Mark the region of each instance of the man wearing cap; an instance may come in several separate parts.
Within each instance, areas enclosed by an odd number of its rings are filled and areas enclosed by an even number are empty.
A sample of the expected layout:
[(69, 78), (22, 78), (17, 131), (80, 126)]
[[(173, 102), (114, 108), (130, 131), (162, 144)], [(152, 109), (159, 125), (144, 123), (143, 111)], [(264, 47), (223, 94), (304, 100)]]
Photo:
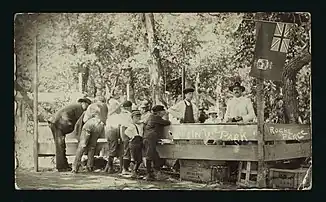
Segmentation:
[(209, 117), (206, 121), (205, 123), (219, 123), (222, 121), (220, 120), (222, 119), (218, 118), (218, 114), (217, 110), (216, 110), (213, 108), (211, 108), (208, 112)]
[(130, 163), (131, 159), (129, 145), (129, 139), (127, 135), (125, 133), (126, 128), (131, 124), (132, 124), (131, 114), (132, 108), (132, 102), (130, 101), (125, 101), (122, 106), (121, 115), (122, 120), (120, 130), (120, 134), (123, 145), (123, 168), (122, 173), (123, 175), (127, 174), (131, 174), (131, 172), (129, 170)]
[(239, 82), (235, 82), (235, 84), (229, 87), (229, 90), (233, 92), (234, 97), (227, 102), (227, 107), (224, 119), (225, 122), (249, 122), (254, 120), (256, 116), (255, 115), (252, 103), (250, 99), (246, 97), (242, 96), (242, 94), (245, 90), (245, 87), (240, 84)]
[(152, 161), (154, 164), (154, 168), (156, 172), (158, 177), (161, 175), (160, 171), (160, 167), (159, 156), (156, 150), (156, 145), (158, 141), (159, 138), (163, 136), (163, 132), (164, 126), (170, 125), (171, 123), (170, 121), (162, 119), (163, 116), (165, 116), (166, 112), (163, 105), (157, 105), (152, 108), (152, 112), (153, 112), (149, 117), (145, 124), (144, 129), (144, 137), (143, 141), (144, 149), (144, 156), (146, 160), (146, 168), (147, 174), (145, 178), (147, 180), (154, 180), (155, 176), (152, 170)]
[(150, 116), (151, 112), (150, 113), (151, 106), (150, 102), (148, 100), (144, 100), (141, 104), (140, 106), (141, 120), (143, 122), (145, 122), (148, 118)]
[(194, 89), (190, 87), (189, 88), (185, 88), (184, 91), (185, 99), (181, 101), (175, 105), (170, 108), (169, 108), (168, 112), (173, 116), (171, 117), (177, 118), (180, 122), (181, 123), (194, 123), (198, 121), (199, 113), (198, 115), (198, 110), (196, 106), (192, 104), (191, 99), (192, 101)]
[[(138, 174), (138, 169), (142, 161), (142, 151), (143, 131), (144, 125), (141, 121), (141, 114), (139, 110), (133, 110), (132, 113), (132, 121), (133, 123), (128, 126), (125, 131), (125, 135), (128, 137), (129, 141), (129, 147), (131, 156), (131, 160), (134, 164), (134, 166), (132, 170), (132, 178), (137, 178), (139, 173)], [(127, 169), (129, 168), (124, 168)]]
[(77, 121), (92, 102), (87, 98), (80, 98), (77, 104), (72, 104), (65, 107), (58, 111), (48, 122), (52, 132), (55, 144), (56, 150), (56, 167), (59, 172), (67, 171), (70, 170), (66, 156), (66, 149), (65, 138), (66, 134), (71, 133), (74, 129), (74, 127)]

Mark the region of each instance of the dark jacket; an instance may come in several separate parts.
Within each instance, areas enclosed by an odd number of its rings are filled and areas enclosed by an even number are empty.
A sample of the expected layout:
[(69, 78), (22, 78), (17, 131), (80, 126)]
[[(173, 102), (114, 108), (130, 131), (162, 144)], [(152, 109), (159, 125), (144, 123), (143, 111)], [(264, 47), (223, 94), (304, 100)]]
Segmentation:
[(167, 126), (171, 124), (171, 122), (167, 120), (161, 119), (163, 118), (157, 115), (151, 114), (145, 123), (144, 132), (144, 138), (147, 139), (152, 139), (156, 140), (162, 137), (163, 136), (163, 132), (164, 126)]
[(76, 104), (72, 104), (65, 107), (60, 110), (54, 115), (52, 120), (49, 122), (51, 122), (59, 129), (65, 134), (70, 133), (74, 130), (74, 127), (77, 121), (82, 114), (83, 114), (84, 110), (83, 110), (81, 105), (77, 103)]

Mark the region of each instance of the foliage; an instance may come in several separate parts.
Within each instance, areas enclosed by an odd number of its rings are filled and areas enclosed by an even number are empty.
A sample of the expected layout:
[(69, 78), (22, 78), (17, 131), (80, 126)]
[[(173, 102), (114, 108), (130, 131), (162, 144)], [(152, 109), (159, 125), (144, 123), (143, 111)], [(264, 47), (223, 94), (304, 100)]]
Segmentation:
[[(125, 95), (127, 79), (126, 72), (121, 69), (128, 67), (132, 68), (136, 102), (150, 97), (148, 57), (144, 39), (145, 30), (139, 13), (114, 13), (110, 14), (94, 13), (69, 13), (65, 14), (39, 14), (17, 16), (15, 22), (15, 50), (17, 54), (17, 82), (21, 83), (27, 91), (31, 92), (32, 70), (35, 65), (35, 55), (33, 49), (33, 39), (38, 32), (40, 81), (39, 90), (43, 92), (65, 92), (69, 94), (77, 90), (78, 77), (77, 73), (83, 69), (88, 68), (90, 72), (86, 90), (89, 96), (104, 94), (106, 85), (111, 89), (116, 78), (119, 77), (115, 92), (120, 96)], [(208, 100), (218, 100), (222, 108), (231, 95), (227, 87), (236, 80), (240, 80), (246, 88), (246, 96), (250, 97), (255, 104), (256, 87), (255, 80), (249, 76), (252, 61), (255, 42), (255, 25), (253, 19), (254, 13), (219, 13), (215, 14), (201, 13), (154, 13), (156, 34), (163, 72), (161, 84), (169, 94), (170, 104), (173, 104), (181, 93), (181, 68), (186, 67), (187, 79), (195, 83), (196, 75), (199, 74), (200, 102), (208, 104)], [(264, 20), (288, 22), (297, 22), (291, 33), (292, 38), (286, 63), (298, 54), (308, 39), (307, 31), (310, 27), (309, 16), (305, 13), (265, 13)], [(265, 81), (265, 112), (267, 121), (276, 122), (282, 122), (282, 84), (278, 82)], [(310, 112), (310, 65), (306, 65), (297, 76), (299, 107), (300, 115), (304, 122), (309, 122)], [(70, 100), (63, 100), (62, 105)], [(220, 94), (215, 93), (220, 88)]]

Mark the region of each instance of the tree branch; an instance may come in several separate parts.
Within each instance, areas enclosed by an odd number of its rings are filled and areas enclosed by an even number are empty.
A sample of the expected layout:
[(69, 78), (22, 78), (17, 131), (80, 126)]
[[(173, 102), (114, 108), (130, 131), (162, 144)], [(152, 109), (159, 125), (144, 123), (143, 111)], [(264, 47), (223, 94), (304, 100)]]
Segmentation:
[(288, 74), (295, 74), (299, 71), (300, 71), (302, 67), (309, 63), (311, 60), (311, 55), (308, 50), (308, 46), (305, 46), (303, 49), (303, 51), (293, 59), (286, 65), (284, 69), (283, 75), (284, 79)]

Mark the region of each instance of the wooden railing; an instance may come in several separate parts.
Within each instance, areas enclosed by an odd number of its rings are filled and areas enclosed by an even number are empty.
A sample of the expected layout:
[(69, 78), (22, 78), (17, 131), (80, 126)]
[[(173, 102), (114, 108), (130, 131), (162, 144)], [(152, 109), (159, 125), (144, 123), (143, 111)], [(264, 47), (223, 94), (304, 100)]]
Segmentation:
[[(165, 128), (164, 139), (173, 139), (173, 144), (159, 145), (157, 149), (161, 158), (178, 159), (222, 160), (239, 161), (258, 161), (257, 136), (257, 125), (253, 124), (184, 124), (180, 125), (172, 125)], [(264, 149), (264, 161), (270, 161), (307, 157), (311, 156), (311, 131), (309, 125), (277, 124), (264, 124), (264, 138), (265, 142)], [(55, 154), (55, 147), (53, 141), (39, 142), (38, 152), (39, 156), (47, 156)], [(67, 135), (66, 142), (66, 149), (67, 155), (75, 155), (77, 147), (77, 140), (69, 135)], [(98, 141), (97, 152), (107, 143), (106, 138), (102, 137)], [(39, 129), (41, 137), (43, 132), (52, 135), (50, 129), (46, 128)], [(218, 144), (210, 145), (205, 144), (209, 139), (219, 143)], [(228, 145), (223, 142), (235, 141), (238, 145)], [(44, 125), (39, 127), (45, 127)]]

